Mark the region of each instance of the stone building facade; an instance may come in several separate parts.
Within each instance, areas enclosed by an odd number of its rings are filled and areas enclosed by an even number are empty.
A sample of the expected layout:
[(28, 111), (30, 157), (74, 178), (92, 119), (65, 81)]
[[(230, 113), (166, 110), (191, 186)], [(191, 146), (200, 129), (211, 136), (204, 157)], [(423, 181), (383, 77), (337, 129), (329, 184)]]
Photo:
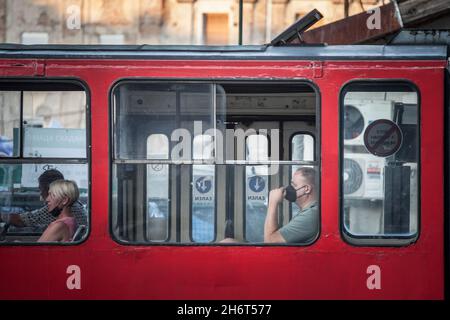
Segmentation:
[[(219, 44), (238, 44), (239, 32), (239, 0), (0, 0), (0, 42), (29, 44), (38, 43), (61, 44)], [(243, 44), (262, 44), (268, 42), (297, 19), (316, 7), (325, 17), (316, 25), (318, 26), (344, 18), (344, 0), (243, 0)], [(388, 2), (388, 0), (348, 0), (349, 6), (348, 12), (351, 15)]]

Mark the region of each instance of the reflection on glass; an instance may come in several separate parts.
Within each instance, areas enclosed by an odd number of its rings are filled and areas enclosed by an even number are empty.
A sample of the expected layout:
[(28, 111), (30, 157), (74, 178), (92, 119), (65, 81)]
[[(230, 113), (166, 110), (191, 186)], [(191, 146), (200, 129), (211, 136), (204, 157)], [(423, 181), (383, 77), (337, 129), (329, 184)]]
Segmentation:
[(20, 130), (20, 109), (21, 93), (16, 91), (0, 91), (0, 158), (5, 157), (15, 157), (19, 156)]
[(170, 160), (191, 160), (191, 148), (192, 138), (195, 133), (195, 124), (199, 125), (199, 130), (203, 132), (214, 127), (214, 114), (212, 98), (213, 85), (207, 84), (127, 83), (119, 86), (114, 92), (114, 100), (116, 104), (115, 114), (116, 118), (115, 145), (116, 159), (146, 159), (147, 152), (145, 146), (141, 141), (145, 141), (147, 137), (156, 134), (164, 134), (175, 142), (168, 154)]
[(23, 93), (24, 123), (23, 131), (24, 137), (24, 157), (79, 158), (86, 158), (86, 138), (85, 119), (86, 97), (84, 91), (54, 91), (50, 92), (42, 91), (37, 92), (29, 91)]
[[(147, 217), (146, 234), (148, 239), (154, 241), (163, 241), (167, 239), (168, 235), (169, 207), (169, 165), (156, 163), (147, 165), (147, 195), (146, 199), (147, 211)], [(147, 159), (157, 160), (168, 159), (169, 149), (169, 141), (167, 136), (163, 134), (151, 134), (147, 140)]]
[[(184, 197), (185, 200), (191, 198), (191, 238), (193, 242), (204, 243), (215, 241), (216, 237), (216, 209), (217, 190), (226, 191), (226, 187), (216, 181), (217, 173), (227, 171), (233, 176), (245, 172), (245, 179), (234, 180), (241, 183), (242, 196), (238, 194), (228, 195), (229, 202), (224, 206), (230, 208), (236, 205), (245, 210), (245, 220), (235, 223), (244, 229), (234, 229), (243, 234), (244, 238), (239, 235), (235, 237), (237, 241), (243, 241), (247, 243), (262, 243), (264, 239), (264, 224), (267, 212), (268, 193), (271, 189), (280, 187), (284, 176), (289, 174), (292, 170), (292, 165), (280, 165), (280, 170), (270, 175), (267, 165), (230, 165), (185, 165), (186, 173), (192, 170), (192, 190), (191, 197)], [(141, 174), (148, 164), (118, 164), (113, 177), (115, 186), (113, 196), (117, 203), (117, 207), (113, 207), (113, 230), (118, 238), (123, 241), (136, 242), (155, 241), (180, 242), (174, 237), (167, 238), (165, 226), (150, 226), (156, 230), (161, 230), (157, 235), (147, 234), (147, 238), (141, 238), (142, 223), (145, 212), (142, 208), (138, 187), (143, 180)], [(292, 243), (306, 244), (313, 240), (317, 234), (319, 226), (318, 207), (316, 207), (316, 215), (299, 224), (303, 227), (298, 230), (298, 234), (304, 240), (291, 242)], [(157, 202), (157, 207), (151, 203), (147, 208), (157, 216), (171, 213), (164, 207), (167, 201), (162, 201), (163, 205)], [(287, 226), (295, 218), (305, 220), (305, 217), (287, 217), (279, 222), (279, 227)], [(184, 206), (183, 197), (172, 199), (171, 207)], [(287, 200), (283, 199), (278, 207), (280, 218), (284, 207), (290, 205)], [(166, 190), (167, 185), (160, 181), (158, 185), (150, 179), (149, 186), (163, 186), (159, 188)], [(179, 165), (169, 165), (169, 171), (176, 171)], [(293, 230), (290, 234), (295, 238), (297, 231)], [(317, 192), (319, 183), (317, 179), (315, 184)], [(271, 181), (279, 181), (271, 187)], [(317, 166), (312, 167), (317, 171)]]
[(307, 134), (297, 134), (293, 136), (291, 144), (292, 156), (291, 160), (310, 161), (314, 161), (314, 139), (311, 135)]
[[(191, 210), (192, 214), (192, 240), (196, 242), (210, 242), (214, 240), (215, 210), (215, 165), (192, 165), (192, 206)], [(207, 135), (196, 135), (193, 141), (193, 158), (196, 160), (213, 160), (212, 149), (212, 145), (213, 141), (211, 136)]]
[(246, 152), (246, 157), (247, 161), (255, 161), (253, 162), (262, 161), (268, 161), (269, 154), (268, 153), (268, 138), (264, 135), (251, 135), (247, 137)]
[[(291, 160), (296, 161), (294, 160), (305, 161), (314, 161), (314, 138), (309, 134), (297, 134), (292, 137), (291, 146)], [(290, 208), (291, 216), (292, 218), (300, 212), (300, 208), (298, 207), (296, 203), (292, 203)], [(292, 166), (291, 173), (291, 179), (294, 172), (301, 166)]]
[[(264, 223), (266, 215), (268, 202), (268, 191), (269, 185), (268, 166), (262, 165), (257, 166), (246, 166), (246, 174), (245, 183), (246, 197), (245, 201), (246, 205), (245, 218), (245, 237), (247, 241), (254, 242), (264, 242)], [(262, 135), (251, 135), (247, 137), (246, 144), (246, 160), (255, 162), (268, 160), (268, 140), (266, 136)]]
[(192, 198), (192, 240), (196, 242), (210, 242), (214, 240), (214, 225), (215, 219), (214, 215), (215, 211), (215, 167), (212, 165), (193, 165)]
[(268, 189), (269, 183), (268, 166), (246, 166), (246, 177), (245, 184), (246, 189), (245, 234), (246, 240), (252, 242), (263, 242), (264, 238), (264, 223), (267, 211), (268, 201)]
[[(112, 222), (118, 239), (130, 243), (149, 243), (153, 240), (174, 243), (196, 242), (207, 243), (224, 239), (252, 243), (263, 243), (264, 228), (269, 190), (286, 185), (290, 179), (291, 166), (287, 165), (271, 175), (268, 169), (276, 166), (269, 166), (269, 137), (278, 143), (278, 129), (282, 128), (283, 132), (280, 141), (301, 128), (308, 127), (315, 112), (314, 92), (305, 85), (280, 85), (273, 83), (236, 83), (212, 84), (169, 82), (128, 82), (119, 84), (114, 91), (114, 115), (113, 196), (113, 211)], [(314, 142), (311, 136), (294, 138), (294, 157), (310, 161), (314, 166)], [(146, 221), (168, 216), (168, 229), (157, 236), (147, 230)], [(287, 225), (290, 219), (287, 200), (283, 200), (279, 214), (279, 226)], [(287, 160), (289, 145), (278, 146), (270, 145), (276, 152), (274, 159)], [(267, 119), (273, 116), (273, 121), (259, 121), (261, 112), (266, 112)], [(289, 122), (288, 127), (276, 122), (282, 118)], [(213, 133), (207, 129), (218, 129), (220, 134)], [(187, 134), (187, 138), (176, 139), (182, 134)], [(220, 155), (226, 160), (225, 165), (221, 160)], [(290, 117), (298, 116), (298, 122)]]

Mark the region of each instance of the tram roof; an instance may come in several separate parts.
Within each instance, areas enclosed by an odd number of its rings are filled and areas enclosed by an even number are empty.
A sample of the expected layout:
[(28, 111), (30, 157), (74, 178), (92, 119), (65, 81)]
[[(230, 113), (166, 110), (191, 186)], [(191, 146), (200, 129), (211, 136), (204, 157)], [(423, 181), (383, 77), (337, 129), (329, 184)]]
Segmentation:
[(152, 45), (32, 45), (10, 44), (0, 44), (0, 58), (45, 58), (68, 59), (153, 59), (236, 60), (439, 60), (447, 58), (447, 46), (441, 45), (317, 45), (288, 45), (282, 46), (260, 45), (232, 46), (207, 46), (185, 45), (166, 46)]

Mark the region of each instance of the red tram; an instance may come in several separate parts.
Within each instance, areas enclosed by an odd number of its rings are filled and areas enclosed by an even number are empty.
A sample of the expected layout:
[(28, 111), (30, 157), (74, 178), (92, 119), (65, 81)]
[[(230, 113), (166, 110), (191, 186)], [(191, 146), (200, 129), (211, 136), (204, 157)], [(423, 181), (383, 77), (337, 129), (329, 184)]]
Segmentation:
[[(0, 167), (0, 209), (2, 214), (0, 252), (0, 299), (444, 299), (445, 268), (448, 215), (445, 204), (448, 143), (448, 100), (448, 58), (446, 46), (242, 46), (238, 47), (68, 46), (30, 46), (0, 45), (1, 146)], [(312, 238), (296, 243), (264, 243), (263, 232), (270, 190), (290, 184), (294, 170), (304, 166), (315, 169), (319, 224)], [(38, 175), (53, 167), (78, 184), (87, 222), (69, 243), (38, 243), (40, 225), (27, 215), (28, 222), (15, 226), (6, 216), (40, 209)], [(278, 207), (278, 223), (284, 226), (300, 212), (285, 200)]]

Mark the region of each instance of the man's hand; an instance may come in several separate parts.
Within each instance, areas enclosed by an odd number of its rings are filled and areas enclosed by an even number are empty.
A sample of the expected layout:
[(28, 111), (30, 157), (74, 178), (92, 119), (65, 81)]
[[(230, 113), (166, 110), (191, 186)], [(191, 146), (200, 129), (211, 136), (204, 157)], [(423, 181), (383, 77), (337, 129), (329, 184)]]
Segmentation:
[(279, 229), (277, 215), (277, 207), (280, 202), (282, 202), (284, 196), (284, 192), (285, 192), (284, 188), (278, 188), (270, 191), (269, 196), (269, 202), (268, 209), (265, 221), (264, 230), (264, 242), (269, 243), (284, 243), (286, 242), (278, 230)]
[(1, 215), (0, 221), (10, 224), (17, 227), (23, 227), (25, 226), (19, 214), (1, 214), (0, 217)]
[(284, 188), (282, 187), (280, 188), (274, 189), (270, 191), (269, 196), (269, 206), (277, 205), (281, 202), (282, 202), (284, 195)]

